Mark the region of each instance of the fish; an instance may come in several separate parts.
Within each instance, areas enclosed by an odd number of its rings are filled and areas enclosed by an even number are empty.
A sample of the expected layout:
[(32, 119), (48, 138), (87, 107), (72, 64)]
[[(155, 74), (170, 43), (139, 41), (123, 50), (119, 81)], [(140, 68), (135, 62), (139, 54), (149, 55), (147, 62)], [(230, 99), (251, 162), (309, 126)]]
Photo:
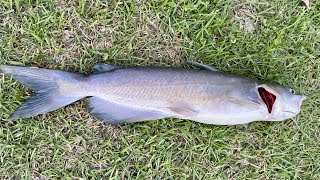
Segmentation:
[(247, 124), (256, 121), (281, 121), (292, 118), (300, 113), (302, 102), (308, 97), (304, 95), (297, 95), (293, 89), (288, 87), (259, 81), (253, 78), (244, 77), (223, 72), (207, 65), (191, 61), (188, 62), (199, 68), (157, 67), (125, 66), (116, 66), (108, 64), (98, 64), (93, 67), (93, 73), (88, 75), (64, 71), (30, 67), (1, 65), (0, 70), (6, 75), (34, 90), (34, 94), (11, 115), (10, 121), (26, 118), (53, 111), (85, 98), (89, 112), (101, 120), (110, 124), (129, 123), (146, 121), (167, 118), (178, 118), (206, 124), (227, 125)]

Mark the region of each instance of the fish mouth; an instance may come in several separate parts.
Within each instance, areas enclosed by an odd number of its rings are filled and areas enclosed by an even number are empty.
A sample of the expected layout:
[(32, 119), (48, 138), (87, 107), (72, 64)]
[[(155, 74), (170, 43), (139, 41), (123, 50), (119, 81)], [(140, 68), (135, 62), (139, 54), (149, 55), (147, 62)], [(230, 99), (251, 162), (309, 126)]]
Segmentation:
[(260, 97), (263, 101), (267, 107), (268, 108), (268, 112), (271, 114), (273, 107), (274, 103), (276, 100), (276, 96), (270, 92), (268, 91), (264, 88), (263, 87), (259, 87), (258, 90)]
[(287, 111), (282, 111), (285, 113), (295, 115), (299, 113), (300, 112)]

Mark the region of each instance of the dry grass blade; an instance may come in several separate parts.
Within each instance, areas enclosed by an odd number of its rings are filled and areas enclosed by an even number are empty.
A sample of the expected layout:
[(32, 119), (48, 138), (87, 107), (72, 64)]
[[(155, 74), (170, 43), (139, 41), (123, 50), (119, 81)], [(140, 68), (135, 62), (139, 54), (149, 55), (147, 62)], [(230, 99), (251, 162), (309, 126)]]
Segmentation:
[(310, 0), (302, 0), (302, 1), (307, 8), (311, 7), (310, 6)]

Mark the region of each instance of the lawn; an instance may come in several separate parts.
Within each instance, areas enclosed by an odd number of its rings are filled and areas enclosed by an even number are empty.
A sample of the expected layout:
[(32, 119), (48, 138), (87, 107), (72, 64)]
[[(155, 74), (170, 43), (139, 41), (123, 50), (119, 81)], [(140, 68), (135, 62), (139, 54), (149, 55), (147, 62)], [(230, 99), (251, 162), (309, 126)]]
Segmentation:
[(56, 111), (11, 123), (7, 119), (14, 110), (32, 94), (31, 90), (0, 73), (0, 179), (7, 179), (148, 179), (247, 179), (276, 179), (280, 178), (303, 179), (320, 179), (320, 96), (319, 92), (320, 86), (320, 1), (313, 0), (309, 9), (298, 0), (248, 1), (215, 0), (183, 1), (178, 2), (169, 0), (84, 1), (71, 2), (62, 0), (0, 0), (0, 64), (33, 66), (91, 74), (93, 65), (99, 63), (108, 63), (118, 65), (189, 67), (184, 63), (184, 59), (192, 59), (212, 66), (228, 73), (237, 74), (291, 87), (299, 93), (310, 96), (303, 104), (301, 113), (296, 117), (283, 122), (256, 122), (246, 125), (226, 126), (208, 125), (177, 119), (163, 119), (141, 123), (114, 125), (104, 124), (88, 113), (83, 100)]

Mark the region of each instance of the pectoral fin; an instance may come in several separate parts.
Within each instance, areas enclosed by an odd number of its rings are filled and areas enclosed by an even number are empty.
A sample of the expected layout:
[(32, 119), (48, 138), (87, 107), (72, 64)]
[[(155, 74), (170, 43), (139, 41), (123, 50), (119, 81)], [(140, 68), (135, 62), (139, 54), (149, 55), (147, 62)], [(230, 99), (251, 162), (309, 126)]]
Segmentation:
[(184, 117), (193, 117), (197, 115), (198, 113), (198, 112), (193, 106), (186, 102), (178, 101), (177, 102), (173, 102), (170, 107), (167, 107), (171, 110), (175, 113), (176, 113)]

